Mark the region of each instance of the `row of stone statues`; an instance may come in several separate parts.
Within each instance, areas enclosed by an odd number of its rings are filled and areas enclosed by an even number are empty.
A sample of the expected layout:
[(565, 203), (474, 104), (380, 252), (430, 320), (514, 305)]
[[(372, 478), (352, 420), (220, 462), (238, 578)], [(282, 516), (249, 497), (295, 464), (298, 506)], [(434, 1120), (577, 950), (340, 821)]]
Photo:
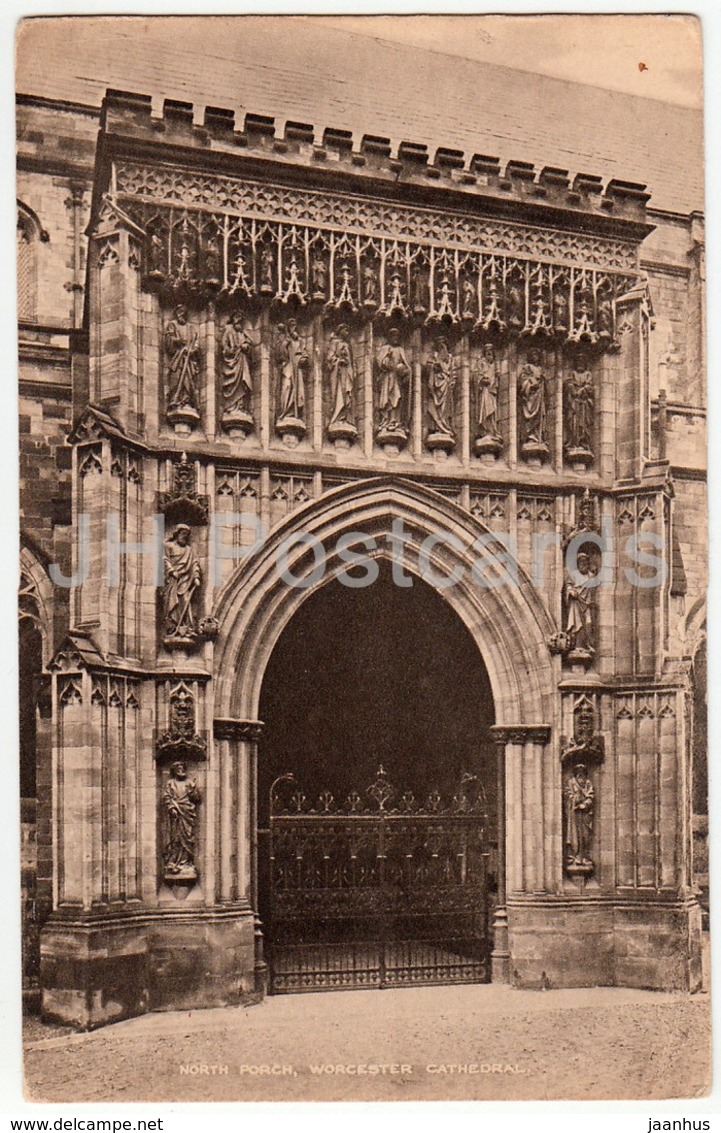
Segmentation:
[[(400, 449), (406, 444), (410, 430), (412, 365), (399, 327), (391, 326), (384, 341), (376, 350), (374, 362), (375, 386), (376, 439), (383, 447)], [(165, 330), (167, 418), (181, 434), (189, 432), (200, 419), (200, 377), (201, 355), (198, 332), (188, 320), (186, 307), (178, 305)], [(222, 424), (233, 435), (247, 436), (255, 427), (253, 401), (256, 379), (255, 348), (241, 311), (236, 311), (225, 325), (220, 342)], [(311, 355), (295, 318), (277, 325), (272, 359), (276, 373), (276, 431), (289, 443), (296, 443), (307, 431), (306, 411)], [(358, 375), (349, 326), (343, 323), (331, 330), (323, 361), (331, 408), (326, 423), (328, 439), (345, 448), (358, 436)], [(452, 451), (457, 441), (455, 423), (460, 366), (446, 336), (437, 336), (424, 364), (428, 420), (426, 443), (431, 450)], [(521, 457), (540, 463), (549, 456), (549, 376), (540, 351), (532, 347), (519, 363), (517, 372), (518, 432)], [(580, 355), (563, 383), (565, 457), (575, 466), (583, 468), (592, 462), (595, 412), (595, 384), (589, 361)], [(499, 363), (495, 344), (486, 342), (472, 367), (471, 380), (474, 397), (474, 447), (477, 455), (496, 457), (504, 447), (499, 425)]]

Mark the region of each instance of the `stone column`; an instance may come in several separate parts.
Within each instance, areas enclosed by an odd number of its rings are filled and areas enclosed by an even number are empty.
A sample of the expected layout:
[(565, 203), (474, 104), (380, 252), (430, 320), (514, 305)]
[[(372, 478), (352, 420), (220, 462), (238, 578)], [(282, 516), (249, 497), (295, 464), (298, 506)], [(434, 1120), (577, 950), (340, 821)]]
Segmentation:
[(640, 285), (616, 301), (620, 351), (616, 387), (616, 477), (622, 481), (640, 477), (646, 447), (645, 440), (647, 419), (650, 411), (648, 400), (647, 376), (647, 326), (650, 315), (646, 288)]
[(110, 199), (102, 202), (92, 234), (89, 254), (90, 360), (90, 389), (93, 402), (110, 411), (119, 425), (132, 435), (142, 434), (144, 429), (143, 406), (141, 402), (142, 376), (140, 372), (141, 358), (138, 350), (140, 249), (144, 233)]
[(493, 924), (494, 943), (491, 959), (492, 980), (499, 982), (508, 982), (512, 964), (512, 954), (509, 942), (509, 927), (508, 898), (544, 893), (545, 889), (543, 754), (550, 737), (550, 727), (522, 725), (500, 726), (492, 728), (496, 745), (498, 781), (498, 900)]
[(508, 929), (508, 917), (506, 904), (506, 732), (502, 729), (494, 735), (496, 758), (497, 786), (497, 858), (498, 866), (497, 889), (497, 904), (494, 912), (493, 933), (493, 949), (491, 955), (491, 980), (495, 983), (509, 983), (510, 959)]
[(260, 721), (217, 717), (214, 722), (214, 736), (224, 753), (228, 769), (223, 778), (226, 787), (219, 800), (219, 819), (221, 832), (231, 832), (233, 843), (230, 855), (235, 864), (232, 880), (224, 888), (221, 898), (227, 900), (231, 895), (246, 908), (253, 921), (253, 983), (255, 994), (264, 995), (267, 983), (267, 968), (264, 957), (263, 931), (258, 909), (258, 811), (257, 788), (257, 749), (263, 725)]

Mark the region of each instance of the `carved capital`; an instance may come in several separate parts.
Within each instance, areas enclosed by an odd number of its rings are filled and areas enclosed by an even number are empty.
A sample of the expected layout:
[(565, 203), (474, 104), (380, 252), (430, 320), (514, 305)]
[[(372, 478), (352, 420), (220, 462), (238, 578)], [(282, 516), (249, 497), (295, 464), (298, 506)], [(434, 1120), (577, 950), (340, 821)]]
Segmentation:
[(259, 741), (264, 725), (262, 721), (243, 720), (227, 718), (215, 718), (214, 723), (214, 735), (215, 739), (234, 740), (255, 743)]

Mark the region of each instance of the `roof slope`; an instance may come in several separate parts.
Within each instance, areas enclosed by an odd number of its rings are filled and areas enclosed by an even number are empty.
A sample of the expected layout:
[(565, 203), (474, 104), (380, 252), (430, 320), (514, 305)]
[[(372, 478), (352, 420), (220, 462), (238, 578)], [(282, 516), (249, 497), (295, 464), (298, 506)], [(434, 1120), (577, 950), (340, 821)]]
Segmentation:
[(21, 93), (100, 105), (106, 86), (215, 106), (313, 123), (320, 134), (326, 125), (353, 131), (357, 143), (362, 132), (388, 136), (395, 145), (405, 139), (427, 144), (431, 151), (440, 146), (530, 162), (646, 183), (652, 194), (651, 207), (686, 213), (703, 208), (703, 136), (701, 112), (693, 109), (372, 38), (289, 17), (159, 18), (30, 19), (23, 22), (18, 35), (17, 89)]

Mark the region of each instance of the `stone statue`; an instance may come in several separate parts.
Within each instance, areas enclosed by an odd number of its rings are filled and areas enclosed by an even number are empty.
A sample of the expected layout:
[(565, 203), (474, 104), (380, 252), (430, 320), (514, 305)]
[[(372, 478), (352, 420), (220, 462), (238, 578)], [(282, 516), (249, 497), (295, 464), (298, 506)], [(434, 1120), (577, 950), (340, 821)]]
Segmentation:
[(467, 277), (463, 279), (462, 288), (462, 318), (473, 320), (476, 314), (476, 285), (472, 279)]
[(244, 328), (244, 318), (241, 311), (235, 311), (224, 329), (221, 343), (222, 363), (222, 389), (224, 409), (224, 417), (238, 414), (250, 416), (250, 401), (253, 390), (253, 384), (250, 364), (252, 343)]
[(553, 314), (554, 330), (558, 333), (568, 332), (568, 302), (565, 295), (561, 290), (554, 291), (553, 302)]
[(313, 298), (319, 300), (325, 299), (327, 287), (327, 270), (325, 261), (320, 254), (316, 254), (313, 259), (311, 265), (311, 274)]
[(499, 385), (498, 368), (494, 345), (486, 342), (483, 347), (481, 356), (474, 377), (477, 393), (477, 427), (474, 447), (477, 454), (487, 461), (493, 461), (501, 451), (503, 442), (498, 430), (498, 391)]
[(608, 294), (602, 293), (598, 300), (597, 307), (597, 328), (600, 337), (611, 339), (613, 336), (613, 308), (611, 299)]
[(274, 256), (272, 248), (265, 244), (260, 251), (260, 290), (265, 294), (274, 292), (273, 276), (274, 266)]
[(164, 614), (166, 645), (180, 644), (195, 640), (196, 630), (193, 606), (195, 597), (202, 580), (200, 563), (190, 542), (191, 529), (188, 525), (180, 523), (164, 543)]
[(326, 356), (326, 365), (329, 377), (333, 407), (328, 427), (329, 436), (334, 439), (344, 437), (350, 440), (356, 433), (354, 402), (355, 386), (354, 366), (348, 326), (343, 324), (332, 333)]
[(580, 363), (566, 380), (564, 388), (564, 412), (567, 441), (566, 446), (566, 456), (573, 461), (579, 461), (584, 457), (592, 457), (592, 439), (594, 423), (595, 395), (592, 372), (588, 367)]
[(169, 776), (162, 794), (162, 803), (166, 818), (166, 839), (163, 851), (164, 879), (170, 883), (197, 880), (197, 871), (195, 861), (196, 846), (197, 812), (201, 797), (196, 781), (188, 777), (186, 764), (181, 760), (171, 764)]
[(429, 446), (433, 448), (433, 441), (443, 439), (454, 441), (455, 437), (452, 421), (454, 391), (456, 382), (455, 361), (445, 337), (440, 337), (435, 344), (427, 365), (427, 376), (429, 395), (428, 411), (432, 424), (428, 439)]
[(207, 242), (205, 253), (205, 274), (206, 282), (211, 285), (217, 285), (220, 283), (221, 259), (220, 249), (217, 237), (215, 235), (211, 235)]
[(369, 307), (375, 307), (377, 303), (377, 276), (375, 268), (372, 263), (366, 263), (363, 267), (362, 272), (363, 304)]
[(405, 396), (410, 378), (411, 369), (401, 342), (400, 330), (396, 327), (391, 327), (388, 333), (388, 342), (380, 347), (377, 354), (377, 368), (380, 380), (378, 397), (379, 419), (378, 436), (383, 444), (382, 437), (390, 434), (407, 439), (407, 430), (403, 420)]
[(163, 279), (165, 272), (165, 251), (163, 243), (157, 232), (153, 231), (149, 234), (147, 246), (147, 263), (149, 276), (154, 279)]
[(506, 291), (506, 297), (508, 314), (507, 319), (509, 326), (516, 328), (520, 328), (524, 326), (525, 320), (525, 297), (521, 286), (517, 281), (513, 280), (508, 285)]
[(547, 454), (546, 431), (546, 376), (542, 368), (540, 352), (532, 348), (520, 372), (518, 384), (519, 400), (519, 419), (522, 454), (536, 456)]
[(565, 791), (566, 809), (566, 827), (565, 836), (567, 856), (566, 867), (570, 873), (577, 872), (590, 873), (594, 867), (590, 856), (593, 828), (594, 798), (594, 788), (584, 764), (578, 763), (567, 782)]
[(485, 343), (475, 376), (478, 389), (478, 438), (489, 437), (498, 438), (498, 424), (497, 420), (498, 404), (498, 372), (494, 346), (490, 343)]
[(168, 371), (168, 413), (171, 414), (177, 410), (192, 409), (197, 416), (198, 404), (198, 383), (200, 359), (200, 352), (197, 331), (187, 320), (187, 308), (180, 303), (175, 309), (173, 319), (168, 323), (165, 333), (165, 342), (166, 352), (169, 358)]
[(594, 654), (593, 598), (596, 574), (592, 566), (590, 556), (584, 552), (579, 552), (577, 556), (577, 573), (584, 581), (578, 582), (569, 577), (564, 585), (564, 594), (566, 614), (565, 629), (571, 643), (570, 658), (591, 658)]
[(302, 421), (305, 407), (305, 380), (309, 365), (309, 357), (299, 334), (297, 321), (291, 318), (286, 325), (279, 324), (280, 343), (277, 354), (280, 377), (280, 385), (278, 405), (278, 424), (285, 419)]
[(418, 266), (413, 266), (411, 273), (411, 305), (414, 312), (418, 314), (426, 313), (427, 307), (428, 289), (425, 274), (422, 268)]

